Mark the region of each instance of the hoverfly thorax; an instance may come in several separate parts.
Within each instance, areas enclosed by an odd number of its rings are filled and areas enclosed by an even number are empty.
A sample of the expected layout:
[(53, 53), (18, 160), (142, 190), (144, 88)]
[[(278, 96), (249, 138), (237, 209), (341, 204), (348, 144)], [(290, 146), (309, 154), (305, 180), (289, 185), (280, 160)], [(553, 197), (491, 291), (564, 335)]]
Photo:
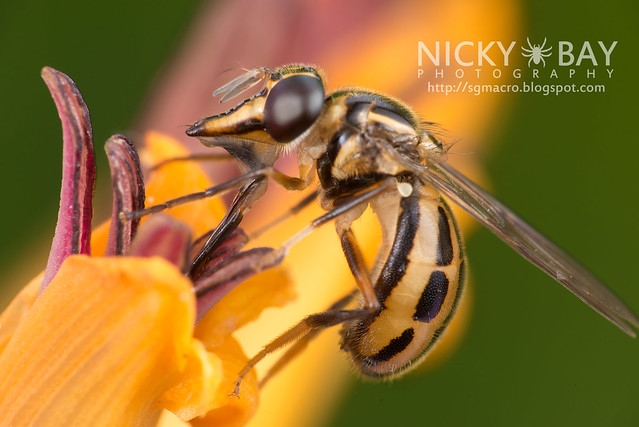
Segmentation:
[(398, 161), (397, 156), (404, 157), (407, 162), (420, 162), (418, 148), (421, 138), (421, 131), (418, 118), (414, 113), (392, 98), (373, 91), (356, 88), (350, 88), (333, 93), (327, 101), (326, 110), (320, 122), (320, 129), (333, 129), (323, 134), (329, 135), (323, 154), (317, 160), (318, 175), (322, 186), (329, 195), (335, 197), (344, 195), (336, 193), (357, 191), (384, 176), (398, 176), (407, 171), (403, 161)]

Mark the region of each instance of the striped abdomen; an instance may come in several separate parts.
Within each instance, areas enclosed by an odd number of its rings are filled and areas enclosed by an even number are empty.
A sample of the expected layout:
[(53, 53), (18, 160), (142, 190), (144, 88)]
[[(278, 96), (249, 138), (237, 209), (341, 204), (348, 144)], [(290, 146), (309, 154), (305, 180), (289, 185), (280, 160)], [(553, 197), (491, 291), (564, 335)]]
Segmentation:
[(436, 191), (413, 180), (413, 194), (404, 198), (396, 194), (381, 196), (371, 204), (379, 218), (383, 235), (382, 247), (373, 275), (377, 295), (382, 307), (377, 313), (345, 326), (343, 348), (350, 352), (355, 362), (364, 374), (377, 377), (390, 376), (406, 369), (422, 358), (448, 323), (461, 294), (463, 282), (464, 266), (462, 243), (451, 211)]

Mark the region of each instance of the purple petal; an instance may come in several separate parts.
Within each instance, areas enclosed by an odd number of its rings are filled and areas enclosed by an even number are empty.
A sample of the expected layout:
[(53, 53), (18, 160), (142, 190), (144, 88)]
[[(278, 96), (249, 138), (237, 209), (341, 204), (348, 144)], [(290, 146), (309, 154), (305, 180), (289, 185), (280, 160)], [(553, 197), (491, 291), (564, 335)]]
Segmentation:
[(88, 109), (79, 91), (72, 80), (66, 74), (45, 66), (42, 71), (41, 75), (48, 87), (54, 100), (62, 123), (63, 135), (63, 157), (62, 180), (58, 220), (52, 245), (40, 292), (44, 290), (54, 277), (63, 261), (72, 254), (90, 254), (90, 242), (92, 211), (92, 201), (96, 174), (91, 124)]
[(235, 254), (227, 258), (222, 262), (217, 264), (215, 270), (205, 277), (201, 277), (195, 284), (195, 288), (197, 300), (197, 309), (196, 322), (203, 318), (206, 313), (229, 292), (239, 284), (258, 273), (265, 270), (273, 267), (281, 263), (283, 259), (283, 255), (278, 255), (274, 249), (270, 248), (255, 248), (247, 251)]
[(111, 222), (105, 256), (120, 255), (127, 253), (138, 226), (140, 219), (126, 220), (120, 220), (120, 212), (129, 212), (144, 208), (145, 198), (145, 192), (143, 178), (138, 154), (134, 146), (124, 135), (114, 135), (106, 143), (105, 147), (111, 171), (113, 194), (113, 205)]
[(159, 214), (151, 217), (141, 226), (135, 237), (130, 248), (129, 255), (134, 256), (148, 257), (157, 256), (164, 258), (181, 269), (184, 265), (190, 242), (190, 231), (187, 226), (169, 216)]

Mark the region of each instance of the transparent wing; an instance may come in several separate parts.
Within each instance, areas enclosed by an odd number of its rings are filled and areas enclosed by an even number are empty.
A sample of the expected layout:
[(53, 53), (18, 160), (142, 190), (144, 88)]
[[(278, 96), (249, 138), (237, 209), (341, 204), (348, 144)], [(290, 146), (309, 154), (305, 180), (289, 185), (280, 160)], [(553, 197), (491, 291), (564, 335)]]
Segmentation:
[(427, 159), (425, 166), (415, 165), (411, 168), (424, 181), (432, 185), (469, 213), (501, 239), (527, 259), (565, 287), (600, 314), (632, 337), (637, 336), (633, 327), (639, 328), (639, 319), (614, 293), (570, 256), (534, 229), (488, 193), (449, 165), (437, 159)]
[(238, 95), (261, 81), (266, 76), (268, 69), (263, 67), (261, 68), (257, 68), (250, 70), (234, 79), (216, 90), (213, 94), (215, 96), (222, 96), (219, 102), (224, 102)]

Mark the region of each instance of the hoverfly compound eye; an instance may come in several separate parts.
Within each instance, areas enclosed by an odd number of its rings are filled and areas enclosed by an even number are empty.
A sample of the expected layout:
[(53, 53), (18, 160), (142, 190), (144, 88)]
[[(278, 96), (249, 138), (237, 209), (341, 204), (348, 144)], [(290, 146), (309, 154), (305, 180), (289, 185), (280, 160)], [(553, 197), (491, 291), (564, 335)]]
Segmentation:
[(272, 138), (278, 142), (285, 143), (292, 141), (310, 128), (319, 116), (323, 105), (324, 97), (324, 88), (321, 80), (317, 77), (310, 75), (302, 74), (287, 77), (276, 83), (272, 88), (267, 96), (264, 109), (264, 119), (267, 131)]

